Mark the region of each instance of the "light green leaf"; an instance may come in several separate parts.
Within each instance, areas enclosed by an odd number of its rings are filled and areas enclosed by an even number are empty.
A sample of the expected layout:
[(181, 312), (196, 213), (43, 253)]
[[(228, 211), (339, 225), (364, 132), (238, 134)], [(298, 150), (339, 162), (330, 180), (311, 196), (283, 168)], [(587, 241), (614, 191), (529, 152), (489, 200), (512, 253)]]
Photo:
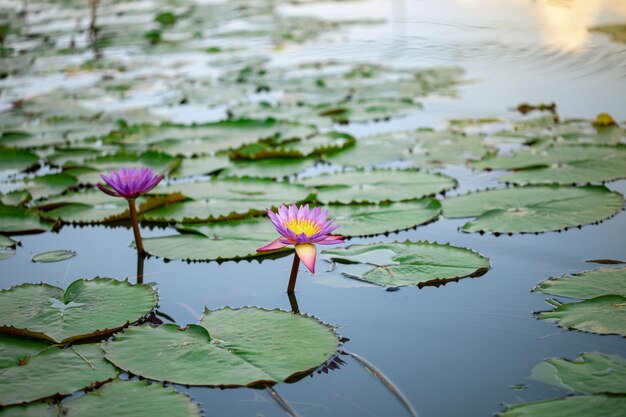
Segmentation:
[(477, 253), (467, 249), (453, 246), (427, 242), (412, 242), (408, 240), (404, 242), (363, 244), (353, 245), (343, 248), (324, 250), (321, 254), (340, 264), (337, 270), (347, 276), (385, 286), (437, 285), (450, 281), (458, 281), (459, 278), (483, 275), (490, 267), (489, 259)]
[(45, 263), (62, 261), (76, 256), (76, 252), (69, 250), (54, 250), (37, 254), (32, 257), (32, 262), (40, 262)]
[(96, 344), (86, 344), (65, 348), (61, 348), (39, 341), (0, 334), (0, 406), (27, 402), (59, 395), (65, 396), (82, 389), (93, 386), (116, 377), (118, 371), (110, 363), (105, 360), (100, 345)]
[(626, 267), (620, 267), (618, 268), (600, 268), (575, 274), (568, 274), (564, 275), (560, 278), (550, 278), (543, 281), (536, 286), (533, 291), (559, 296), (581, 299), (588, 299), (604, 295), (618, 295), (626, 297)]
[(592, 416), (605, 417), (622, 417), (624, 409), (626, 408), (626, 396), (588, 395), (582, 396), (573, 396), (557, 399), (539, 402), (519, 404), (510, 407), (504, 412), (498, 414), (499, 417), (588, 417)]
[(548, 312), (543, 312), (538, 315), (542, 319), (555, 319), (558, 325), (567, 329), (573, 329), (588, 332), (602, 334), (618, 334), (626, 337), (626, 297), (615, 295), (606, 295), (593, 298), (584, 301), (559, 305), (555, 310)]
[(436, 194), (455, 187), (457, 183), (454, 179), (440, 174), (429, 174), (415, 171), (403, 170), (375, 170), (371, 171), (359, 171), (325, 175), (303, 179), (301, 183), (310, 187), (314, 187), (318, 190), (317, 199), (325, 203), (351, 204), (394, 201), (403, 201), (417, 199)]
[(129, 328), (110, 342), (104, 344), (107, 359), (123, 369), (150, 379), (192, 385), (215, 386), (243, 386), (286, 381), (308, 372), (320, 365), (336, 353), (338, 342), (333, 329), (313, 318), (278, 310), (265, 310), (254, 307), (237, 309), (227, 308), (211, 312), (207, 310), (199, 325), (190, 325), (181, 331), (177, 325), (167, 324), (156, 327), (147, 325)]
[(144, 317), (157, 305), (157, 292), (150, 285), (131, 285), (126, 281), (119, 281), (109, 278), (97, 278), (90, 280), (76, 280), (65, 290), (45, 284), (24, 284), (0, 292), (0, 332), (23, 335), (59, 343), (95, 337), (116, 331)]
[(512, 188), (482, 191), (443, 200), (443, 215), (449, 218), (478, 217), (464, 224), (460, 230), (467, 232), (517, 233), (547, 232), (599, 222), (614, 215), (624, 207), (624, 200), (620, 194), (599, 186), (574, 187), (560, 186), (527, 186)]
[(26, 209), (21, 207), (7, 206), (0, 204), (0, 232), (7, 234), (13, 234), (36, 233), (47, 231), (51, 229), (53, 224), (38, 217), (35, 211)]

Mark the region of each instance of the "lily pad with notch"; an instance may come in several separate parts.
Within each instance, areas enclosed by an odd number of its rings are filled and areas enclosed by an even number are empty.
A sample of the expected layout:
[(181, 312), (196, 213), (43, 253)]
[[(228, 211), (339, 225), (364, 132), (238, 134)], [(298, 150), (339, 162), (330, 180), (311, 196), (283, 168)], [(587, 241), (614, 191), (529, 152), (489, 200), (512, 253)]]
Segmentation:
[(446, 244), (433, 243), (424, 241), (414, 242), (408, 240), (404, 242), (362, 244), (351, 245), (345, 248), (326, 250), (322, 251), (323, 256), (338, 264), (338, 271), (348, 277), (366, 281), (383, 286), (395, 287), (416, 285), (421, 288), (426, 285), (439, 285), (451, 281), (457, 281), (461, 278), (483, 276), (490, 267), (489, 259), (471, 250)]
[(156, 290), (149, 285), (132, 285), (125, 281), (97, 277), (90, 280), (81, 279), (73, 282), (66, 290), (46, 284), (23, 284), (0, 292), (0, 332), (26, 336), (41, 339), (55, 343), (63, 343), (97, 337), (115, 332), (144, 317), (157, 305), (158, 299)]
[(205, 310), (205, 314), (198, 325), (190, 325), (181, 330), (176, 324), (166, 324), (156, 327), (146, 325), (128, 328), (113, 341), (103, 345), (107, 359), (122, 369), (149, 379), (197, 386), (249, 386), (289, 381), (306, 374), (322, 364), (336, 353), (338, 346), (337, 336), (332, 328), (311, 317), (278, 310), (266, 310), (254, 307), (245, 307), (238, 309), (226, 308), (214, 311)]
[(481, 191), (446, 199), (442, 202), (444, 217), (451, 218), (477, 217), (461, 226), (461, 230), (465, 232), (519, 233), (534, 233), (553, 231), (600, 222), (614, 215), (624, 208), (624, 196), (601, 186), (572, 187), (568, 186), (525, 186), (519, 187)]
[(574, 274), (567, 274), (559, 278), (549, 278), (539, 283), (532, 291), (539, 292), (556, 296), (560, 296), (585, 300), (605, 295), (618, 295), (626, 297), (626, 267), (619, 267), (617, 268), (600, 268), (590, 271), (586, 271)]

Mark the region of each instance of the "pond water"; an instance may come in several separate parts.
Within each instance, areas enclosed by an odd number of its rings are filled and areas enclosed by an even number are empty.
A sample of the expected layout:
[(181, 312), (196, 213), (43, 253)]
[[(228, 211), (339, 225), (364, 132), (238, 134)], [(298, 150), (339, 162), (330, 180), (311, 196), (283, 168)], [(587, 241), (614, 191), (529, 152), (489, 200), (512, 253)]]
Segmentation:
[[(364, 357), (386, 375), (411, 403), (420, 417), (459, 416), (489, 416), (504, 409), (504, 405), (560, 397), (567, 392), (529, 379), (531, 369), (547, 357), (575, 358), (581, 351), (626, 355), (624, 338), (564, 330), (549, 322), (535, 319), (534, 312), (551, 309), (544, 295), (529, 291), (544, 278), (596, 268), (587, 259), (625, 259), (626, 215), (622, 212), (598, 225), (536, 235), (498, 236), (462, 233), (458, 229), (465, 219), (442, 219), (416, 229), (368, 238), (352, 238), (348, 243), (426, 240), (471, 248), (490, 258), (492, 267), (486, 275), (437, 287), (405, 287), (396, 292), (324, 272), (332, 265), (320, 260), (314, 277), (301, 267), (296, 296), (300, 311), (337, 326), (340, 335), (349, 339), (341, 348)], [(275, 65), (290, 65), (315, 60), (338, 59), (384, 63), (403, 67), (461, 66), (468, 80), (454, 97), (427, 97), (422, 109), (402, 118), (378, 123), (352, 124), (339, 128), (359, 136), (426, 126), (442, 128), (446, 119), (458, 117), (514, 117), (513, 108), (520, 103), (556, 102), (560, 116), (594, 118), (597, 113), (608, 112), (617, 120), (626, 120), (626, 47), (586, 28), (601, 23), (626, 21), (626, 1), (578, 0), (565, 1), (487, 0), (374, 0), (370, 1), (279, 5), (283, 15), (307, 15), (330, 19), (386, 19), (382, 24), (350, 26), (326, 33), (318, 39), (273, 49), (270, 40), (245, 43), (270, 57)], [(246, 306), (292, 309), (285, 291), (292, 257), (262, 261), (191, 263), (148, 257), (143, 266), (145, 282), (156, 282), (159, 293), (159, 310), (181, 325), (197, 322), (205, 306), (211, 309)], [(26, 282), (44, 282), (63, 287), (77, 279), (101, 276), (137, 281), (137, 256), (129, 244), (133, 233), (125, 227), (65, 226), (57, 233), (19, 236), (21, 243), (15, 256), (0, 263), (2, 289)], [(339, 369), (315, 373), (295, 383), (275, 385), (276, 390), (301, 416), (401, 416), (409, 413), (384, 385), (349, 355), (340, 355), (345, 364)], [(246, 388), (222, 389), (176, 387), (200, 403), (206, 416), (277, 416), (285, 413), (266, 391)], [(210, 121), (223, 116), (223, 110), (190, 105), (155, 108), (154, 114), (184, 123)], [(460, 181), (453, 195), (497, 185), (497, 173), (478, 173), (459, 166), (443, 171)], [(5, 108), (15, 97), (46, 91), (54, 81), (15, 77), (3, 80)], [(58, 263), (32, 263), (32, 255), (54, 249), (75, 250), (78, 256)], [(195, 55), (182, 56), (177, 71), (190, 77), (205, 70)], [(142, 228), (145, 237), (170, 235), (174, 229)], [(211, 43), (227, 47), (241, 41), (235, 38), (214, 39)], [(609, 183), (608, 188), (626, 194), (626, 180)], [(121, 49), (110, 52), (133, 60), (134, 51)], [(527, 389), (512, 389), (517, 384), (527, 385)], [(152, 105), (149, 94), (142, 106)], [(63, 79), (59, 85), (77, 81)]]

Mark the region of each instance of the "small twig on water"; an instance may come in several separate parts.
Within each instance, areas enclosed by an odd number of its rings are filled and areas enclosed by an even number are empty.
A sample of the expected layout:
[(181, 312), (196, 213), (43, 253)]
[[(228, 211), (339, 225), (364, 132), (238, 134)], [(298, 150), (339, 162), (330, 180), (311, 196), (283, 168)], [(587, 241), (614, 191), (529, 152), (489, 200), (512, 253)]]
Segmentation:
[(266, 384), (265, 388), (270, 394), (275, 401), (281, 406), (290, 417), (301, 417), (280, 395), (272, 386)]

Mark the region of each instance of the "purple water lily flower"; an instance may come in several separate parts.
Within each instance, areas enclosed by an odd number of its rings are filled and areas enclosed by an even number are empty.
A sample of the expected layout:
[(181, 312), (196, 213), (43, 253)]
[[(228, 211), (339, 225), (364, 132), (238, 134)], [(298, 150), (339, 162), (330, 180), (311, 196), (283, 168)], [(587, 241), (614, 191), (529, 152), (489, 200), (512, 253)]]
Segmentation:
[(123, 168), (116, 171), (110, 171), (109, 176), (101, 175), (105, 183), (114, 190), (111, 190), (101, 184), (96, 184), (103, 192), (116, 197), (122, 197), (128, 199), (133, 199), (145, 194), (154, 188), (164, 177), (163, 175), (158, 175), (151, 169), (146, 167), (138, 169), (134, 168)]
[(339, 227), (333, 224), (334, 219), (328, 219), (329, 214), (327, 210), (322, 211), (322, 207), (315, 207), (312, 211), (307, 203), (299, 207), (294, 204), (288, 208), (283, 204), (276, 214), (267, 208), (268, 215), (281, 237), (261, 248), (257, 249), (257, 252), (269, 252), (284, 248), (285, 246), (293, 244), (296, 252), (288, 293), (293, 292), (299, 260), (302, 260), (306, 267), (314, 274), (315, 269), (316, 253), (315, 243), (326, 245), (342, 243), (345, 237), (338, 235), (329, 234)]
[(135, 204), (135, 199), (147, 193), (155, 187), (164, 177), (163, 175), (158, 175), (151, 169), (146, 167), (138, 169), (133, 167), (131, 168), (123, 168), (116, 171), (110, 171), (109, 176), (101, 175), (101, 177), (110, 189), (101, 184), (97, 184), (98, 188), (107, 194), (112, 196), (125, 198), (128, 202), (131, 221), (135, 238), (135, 242), (137, 249), (140, 254), (145, 254), (139, 229)]

